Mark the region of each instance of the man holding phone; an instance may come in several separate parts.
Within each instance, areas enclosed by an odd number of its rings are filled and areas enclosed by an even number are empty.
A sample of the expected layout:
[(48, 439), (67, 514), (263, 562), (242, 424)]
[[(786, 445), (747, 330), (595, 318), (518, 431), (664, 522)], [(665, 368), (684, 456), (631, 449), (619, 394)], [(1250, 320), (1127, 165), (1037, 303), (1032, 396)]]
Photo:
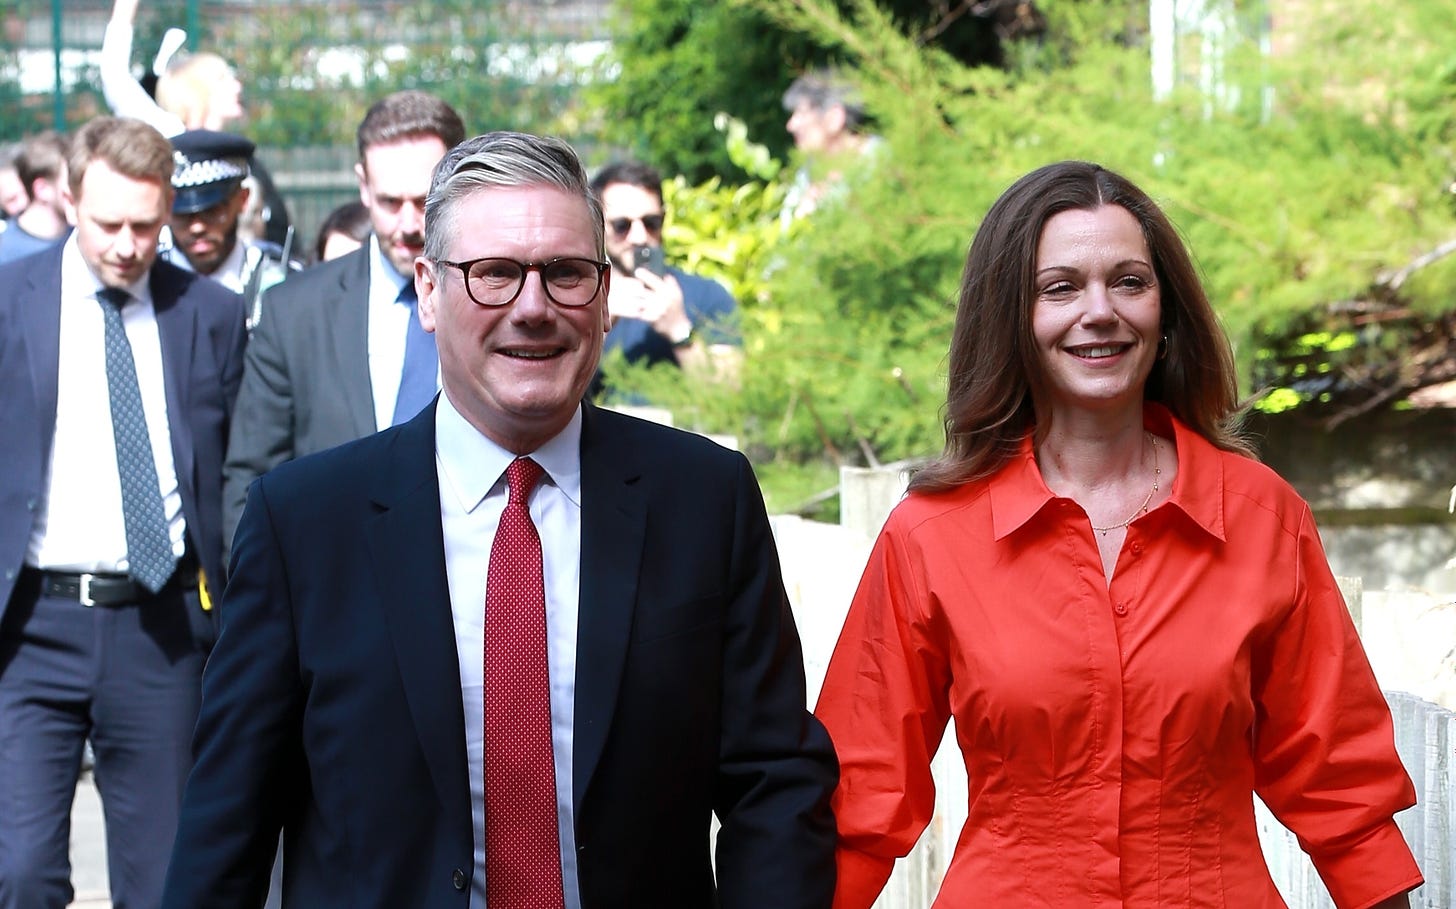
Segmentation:
[(613, 326), (606, 340), (606, 353), (620, 348), (629, 363), (671, 363), (693, 374), (733, 375), (741, 356), (741, 340), (736, 322), (738, 304), (720, 282), (667, 267), (663, 258), (662, 233), (665, 216), (661, 176), (654, 168), (638, 162), (620, 161), (603, 167), (591, 183), (592, 192), (601, 200), (606, 228), (605, 247), (613, 270), (608, 303)]

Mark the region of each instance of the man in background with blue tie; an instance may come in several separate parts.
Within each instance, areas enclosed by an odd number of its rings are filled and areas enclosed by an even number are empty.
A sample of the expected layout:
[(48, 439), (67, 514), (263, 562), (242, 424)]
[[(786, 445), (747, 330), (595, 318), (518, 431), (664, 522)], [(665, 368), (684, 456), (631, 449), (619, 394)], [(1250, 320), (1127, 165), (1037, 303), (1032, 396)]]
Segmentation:
[(465, 136), (461, 118), (448, 104), (422, 91), (401, 91), (387, 96), (371, 106), (356, 132), (360, 160), (355, 167), (361, 199), (369, 211), (374, 235), (361, 250), (292, 276), (265, 293), (261, 317), (250, 342), (225, 469), (224, 496), (227, 539), (231, 538), (251, 481), (284, 461), (339, 445), (413, 417), (438, 391), (438, 366), (432, 337), (418, 324), (412, 279), (415, 257), (424, 251), (424, 204), (435, 164)]
[(81, 127), (70, 151), (68, 191), (76, 228), (64, 243), (0, 270), (0, 465), (0, 790), (0, 908), (61, 909), (70, 903), (69, 822), (84, 742), (93, 742), (95, 780), (105, 808), (110, 887), (114, 907), (157, 906), (190, 755), (203, 664), (213, 637), (209, 595), (223, 589), (221, 471), (230, 413), (240, 381), (245, 337), (243, 300), (222, 286), (156, 259), (157, 242), (172, 205), (172, 149), (167, 139), (141, 121), (103, 117)]

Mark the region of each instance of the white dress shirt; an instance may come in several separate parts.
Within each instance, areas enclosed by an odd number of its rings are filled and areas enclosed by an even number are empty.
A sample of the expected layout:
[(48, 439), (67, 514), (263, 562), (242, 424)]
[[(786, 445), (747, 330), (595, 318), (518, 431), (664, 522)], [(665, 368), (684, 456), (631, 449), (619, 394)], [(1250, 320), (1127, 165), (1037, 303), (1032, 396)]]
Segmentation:
[[(508, 495), (504, 472), (515, 456), (481, 434), (441, 394), (437, 411), (436, 448), (444, 545), (462, 691), (470, 783), (475, 855), (471, 906), (485, 907), (484, 726), (483, 663), (485, 600), (490, 551)], [(575, 664), (580, 581), (581, 508), (580, 442), (582, 417), (580, 407), (564, 431), (529, 455), (546, 471), (527, 504), (542, 542), (550, 687), (552, 735), (565, 909), (580, 909), (575, 853), (572, 787)]]
[(413, 274), (402, 277), (382, 253), (378, 239), (372, 235), (369, 239), (369, 277), (367, 343), (370, 376), (377, 430), (391, 426), (404, 363), (406, 334), (412, 313), (411, 307), (398, 301), (398, 296), (406, 282), (413, 283)]
[[(83, 260), (73, 233), (63, 246), (60, 281), (60, 325), (56, 421), (42, 503), (28, 545), (26, 563), (44, 569), (85, 572), (124, 572), (128, 569), (123, 511), (105, 365), (104, 317), (96, 294), (102, 287)], [(180, 558), (185, 548), (185, 523), (170, 439), (160, 336), (147, 276), (128, 289), (133, 299), (122, 308), (122, 319), (132, 351), (173, 551)]]

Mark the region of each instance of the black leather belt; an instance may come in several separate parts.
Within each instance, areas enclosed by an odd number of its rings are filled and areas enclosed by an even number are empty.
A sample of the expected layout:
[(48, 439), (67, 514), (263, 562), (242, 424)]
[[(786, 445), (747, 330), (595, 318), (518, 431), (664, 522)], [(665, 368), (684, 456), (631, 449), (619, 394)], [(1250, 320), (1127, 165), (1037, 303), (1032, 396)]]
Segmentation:
[(168, 590), (196, 588), (197, 569), (195, 561), (189, 558), (180, 561), (170, 580), (158, 594), (153, 594), (127, 574), (106, 572), (78, 573), (51, 571), (26, 567), (23, 572), (38, 582), (40, 595), (55, 598), (75, 600), (85, 606), (113, 606), (146, 601)]

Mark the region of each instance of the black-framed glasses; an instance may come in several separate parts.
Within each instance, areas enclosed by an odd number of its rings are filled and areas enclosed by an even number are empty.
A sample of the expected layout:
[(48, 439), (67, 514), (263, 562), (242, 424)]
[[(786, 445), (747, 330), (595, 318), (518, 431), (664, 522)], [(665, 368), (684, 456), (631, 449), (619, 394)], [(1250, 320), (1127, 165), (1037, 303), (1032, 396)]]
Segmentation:
[(663, 213), (656, 213), (634, 218), (622, 217), (608, 219), (607, 223), (615, 235), (619, 237), (624, 237), (629, 233), (634, 222), (640, 222), (648, 233), (655, 234), (660, 233), (664, 223), (665, 217)]
[(557, 305), (574, 308), (588, 305), (595, 299), (602, 286), (603, 276), (610, 265), (592, 259), (573, 257), (556, 258), (543, 262), (523, 262), (503, 257), (485, 257), (461, 262), (436, 260), (437, 264), (460, 269), (468, 297), (478, 305), (489, 307), (508, 306), (516, 300), (524, 288), (527, 275), (533, 271), (538, 272), (547, 297)]

